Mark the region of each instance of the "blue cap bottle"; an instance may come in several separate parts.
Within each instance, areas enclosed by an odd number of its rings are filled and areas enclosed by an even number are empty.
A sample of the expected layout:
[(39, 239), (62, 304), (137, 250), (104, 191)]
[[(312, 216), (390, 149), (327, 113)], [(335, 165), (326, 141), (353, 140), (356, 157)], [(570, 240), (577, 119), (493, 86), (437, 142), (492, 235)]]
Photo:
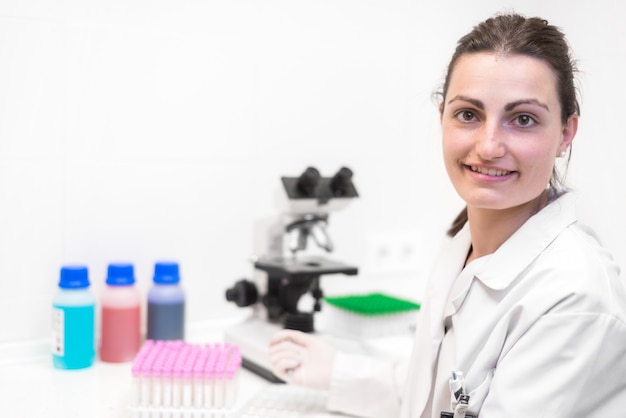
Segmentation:
[(53, 299), (53, 333), (52, 354), (54, 367), (61, 369), (79, 369), (91, 366), (95, 358), (95, 295), (91, 292), (87, 266), (80, 265), (62, 266), (58, 284), (59, 290)]
[(147, 314), (147, 333), (146, 338), (152, 340), (184, 340), (185, 331), (185, 295), (183, 290), (180, 285), (179, 265), (175, 262), (157, 262), (154, 269), (153, 284), (148, 293)]
[(135, 285), (134, 266), (130, 263), (110, 263), (107, 269), (106, 285), (100, 294), (100, 338), (99, 353), (101, 361), (110, 362), (125, 362), (133, 360), (140, 348), (141, 340), (141, 295)]

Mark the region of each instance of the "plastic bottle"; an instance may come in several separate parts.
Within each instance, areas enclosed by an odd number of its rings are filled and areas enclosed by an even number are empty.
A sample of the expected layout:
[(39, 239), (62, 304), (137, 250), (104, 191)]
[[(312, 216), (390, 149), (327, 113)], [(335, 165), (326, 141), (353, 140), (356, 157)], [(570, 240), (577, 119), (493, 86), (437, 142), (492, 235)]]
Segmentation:
[(61, 369), (79, 369), (89, 367), (93, 364), (95, 357), (95, 306), (96, 300), (95, 295), (91, 292), (87, 266), (65, 266), (61, 268), (58, 294), (53, 297), (53, 333), (52, 354), (54, 367)]
[(183, 290), (180, 285), (179, 267), (177, 263), (173, 262), (156, 262), (155, 267), (153, 281), (153, 285), (148, 293), (147, 316), (147, 339), (152, 340), (184, 340), (185, 316), (185, 295)]
[(135, 286), (134, 268), (132, 264), (120, 263), (113, 263), (108, 266), (105, 290), (101, 292), (101, 338), (99, 352), (101, 360), (107, 362), (125, 362), (132, 361), (139, 350), (141, 345), (140, 322), (140, 308), (141, 298), (139, 290)]

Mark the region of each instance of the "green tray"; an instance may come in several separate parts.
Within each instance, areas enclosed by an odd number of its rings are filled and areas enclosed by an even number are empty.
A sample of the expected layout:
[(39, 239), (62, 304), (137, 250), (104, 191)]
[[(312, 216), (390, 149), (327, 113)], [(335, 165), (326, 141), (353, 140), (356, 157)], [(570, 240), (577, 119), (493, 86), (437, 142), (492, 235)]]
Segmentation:
[(337, 296), (333, 297), (325, 297), (324, 300), (329, 304), (337, 308), (357, 314), (369, 316), (373, 316), (404, 313), (420, 309), (420, 304), (381, 293), (368, 293), (370, 294)]

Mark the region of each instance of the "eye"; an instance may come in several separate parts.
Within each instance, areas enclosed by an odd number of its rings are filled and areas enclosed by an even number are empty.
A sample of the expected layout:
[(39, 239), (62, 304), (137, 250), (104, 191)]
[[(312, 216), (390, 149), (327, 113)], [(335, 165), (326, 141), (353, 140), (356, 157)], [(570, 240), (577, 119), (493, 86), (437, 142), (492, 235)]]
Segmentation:
[(515, 117), (513, 122), (518, 126), (523, 127), (527, 127), (534, 126), (537, 122), (533, 117), (527, 114), (522, 114)]
[(476, 120), (476, 116), (473, 111), (467, 110), (461, 110), (454, 115), (456, 119), (457, 119), (463, 122), (470, 122)]

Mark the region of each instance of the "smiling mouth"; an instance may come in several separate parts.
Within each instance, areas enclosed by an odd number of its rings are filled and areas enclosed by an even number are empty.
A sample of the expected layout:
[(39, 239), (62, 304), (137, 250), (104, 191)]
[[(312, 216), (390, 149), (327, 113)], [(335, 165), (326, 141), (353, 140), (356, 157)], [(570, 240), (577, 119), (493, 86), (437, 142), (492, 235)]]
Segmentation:
[(468, 166), (472, 172), (474, 172), (486, 175), (498, 177), (508, 175), (512, 173), (512, 171), (505, 170), (493, 168), (489, 168), (471, 165), (469, 166)]

